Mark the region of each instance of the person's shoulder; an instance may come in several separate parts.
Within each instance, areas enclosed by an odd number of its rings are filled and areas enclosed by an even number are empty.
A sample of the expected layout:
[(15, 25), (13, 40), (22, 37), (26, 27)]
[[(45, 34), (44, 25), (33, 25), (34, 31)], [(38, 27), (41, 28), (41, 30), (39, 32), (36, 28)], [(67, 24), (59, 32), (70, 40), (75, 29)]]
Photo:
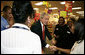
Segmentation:
[(59, 24), (57, 24), (56, 27), (59, 27)]
[(5, 19), (3, 18), (5, 17), (1, 16), (1, 20)]
[(39, 39), (39, 36), (35, 33), (30, 31), (30, 36), (31, 34), (32, 38), (37, 39)]
[(66, 25), (65, 23), (64, 27), (68, 27), (67, 23)]
[(8, 32), (9, 30), (10, 32), (10, 28), (6, 29), (5, 29), (0, 32), (3, 33), (3, 34)]
[(1, 18), (3, 18), (2, 15)]
[(0, 17), (3, 18), (3, 16)]
[(31, 27), (35, 27), (39, 26), (40, 22), (38, 21), (37, 21), (31, 25), (33, 26)]
[[(32, 36), (38, 36), (38, 35), (30, 30), (30, 31), (27, 32), (28, 35)], [(28, 33), (29, 33), (30, 34), (28, 34)]]
[(31, 35), (34, 36), (39, 36), (37, 34), (31, 31)]

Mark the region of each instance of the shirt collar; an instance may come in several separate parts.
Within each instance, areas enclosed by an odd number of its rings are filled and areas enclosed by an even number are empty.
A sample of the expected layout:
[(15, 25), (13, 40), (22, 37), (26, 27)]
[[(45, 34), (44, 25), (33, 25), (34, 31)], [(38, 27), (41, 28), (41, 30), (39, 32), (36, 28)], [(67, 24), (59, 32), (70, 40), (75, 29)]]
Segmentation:
[(43, 27), (43, 23), (40, 21), (42, 27)]
[(30, 28), (24, 24), (16, 23), (11, 27), (16, 26), (23, 27), (29, 29), (30, 31)]

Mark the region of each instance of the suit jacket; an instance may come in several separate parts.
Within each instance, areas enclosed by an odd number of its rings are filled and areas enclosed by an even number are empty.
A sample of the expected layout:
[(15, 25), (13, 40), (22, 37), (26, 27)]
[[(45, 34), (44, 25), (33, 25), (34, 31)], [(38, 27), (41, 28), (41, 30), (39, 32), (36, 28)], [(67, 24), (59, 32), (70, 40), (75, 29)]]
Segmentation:
[[(30, 30), (40, 36), (42, 47), (45, 47), (47, 43), (46, 42), (46, 41), (42, 39), (42, 29), (41, 24), (39, 19), (37, 22), (32, 25), (30, 29), (32, 29)], [(52, 38), (46, 26), (45, 27), (45, 37), (46, 39), (46, 35), (50, 41)]]

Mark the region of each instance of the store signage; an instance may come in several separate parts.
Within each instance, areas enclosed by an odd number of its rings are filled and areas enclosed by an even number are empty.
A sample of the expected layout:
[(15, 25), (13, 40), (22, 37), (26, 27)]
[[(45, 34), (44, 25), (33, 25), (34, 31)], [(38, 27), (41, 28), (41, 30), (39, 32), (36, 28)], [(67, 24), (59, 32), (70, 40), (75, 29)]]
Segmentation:
[(35, 13), (35, 15), (34, 20), (37, 21), (40, 19), (40, 13)]
[(46, 7), (51, 7), (51, 4), (46, 1), (43, 1), (43, 5), (46, 5)]
[(65, 1), (65, 11), (70, 12), (72, 12), (72, 1)]
[(60, 11), (60, 16), (64, 17), (64, 19), (67, 15), (67, 12), (65, 11)]

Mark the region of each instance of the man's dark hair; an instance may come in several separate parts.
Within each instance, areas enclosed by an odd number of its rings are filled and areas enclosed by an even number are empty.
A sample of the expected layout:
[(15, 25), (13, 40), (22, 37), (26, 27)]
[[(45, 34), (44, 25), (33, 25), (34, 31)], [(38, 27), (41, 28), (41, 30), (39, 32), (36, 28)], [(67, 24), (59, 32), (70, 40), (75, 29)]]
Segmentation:
[(12, 8), (9, 6), (4, 6), (3, 8), (3, 12), (5, 12), (10, 9)]
[(75, 34), (77, 38), (77, 42), (79, 40), (83, 40), (84, 38), (84, 18), (79, 18), (78, 21), (75, 22)]
[(26, 21), (28, 16), (30, 16), (31, 19), (34, 13), (34, 11), (30, 1), (14, 1), (12, 8), (12, 13), (14, 17), (15, 23), (25, 23), (25, 21)]

